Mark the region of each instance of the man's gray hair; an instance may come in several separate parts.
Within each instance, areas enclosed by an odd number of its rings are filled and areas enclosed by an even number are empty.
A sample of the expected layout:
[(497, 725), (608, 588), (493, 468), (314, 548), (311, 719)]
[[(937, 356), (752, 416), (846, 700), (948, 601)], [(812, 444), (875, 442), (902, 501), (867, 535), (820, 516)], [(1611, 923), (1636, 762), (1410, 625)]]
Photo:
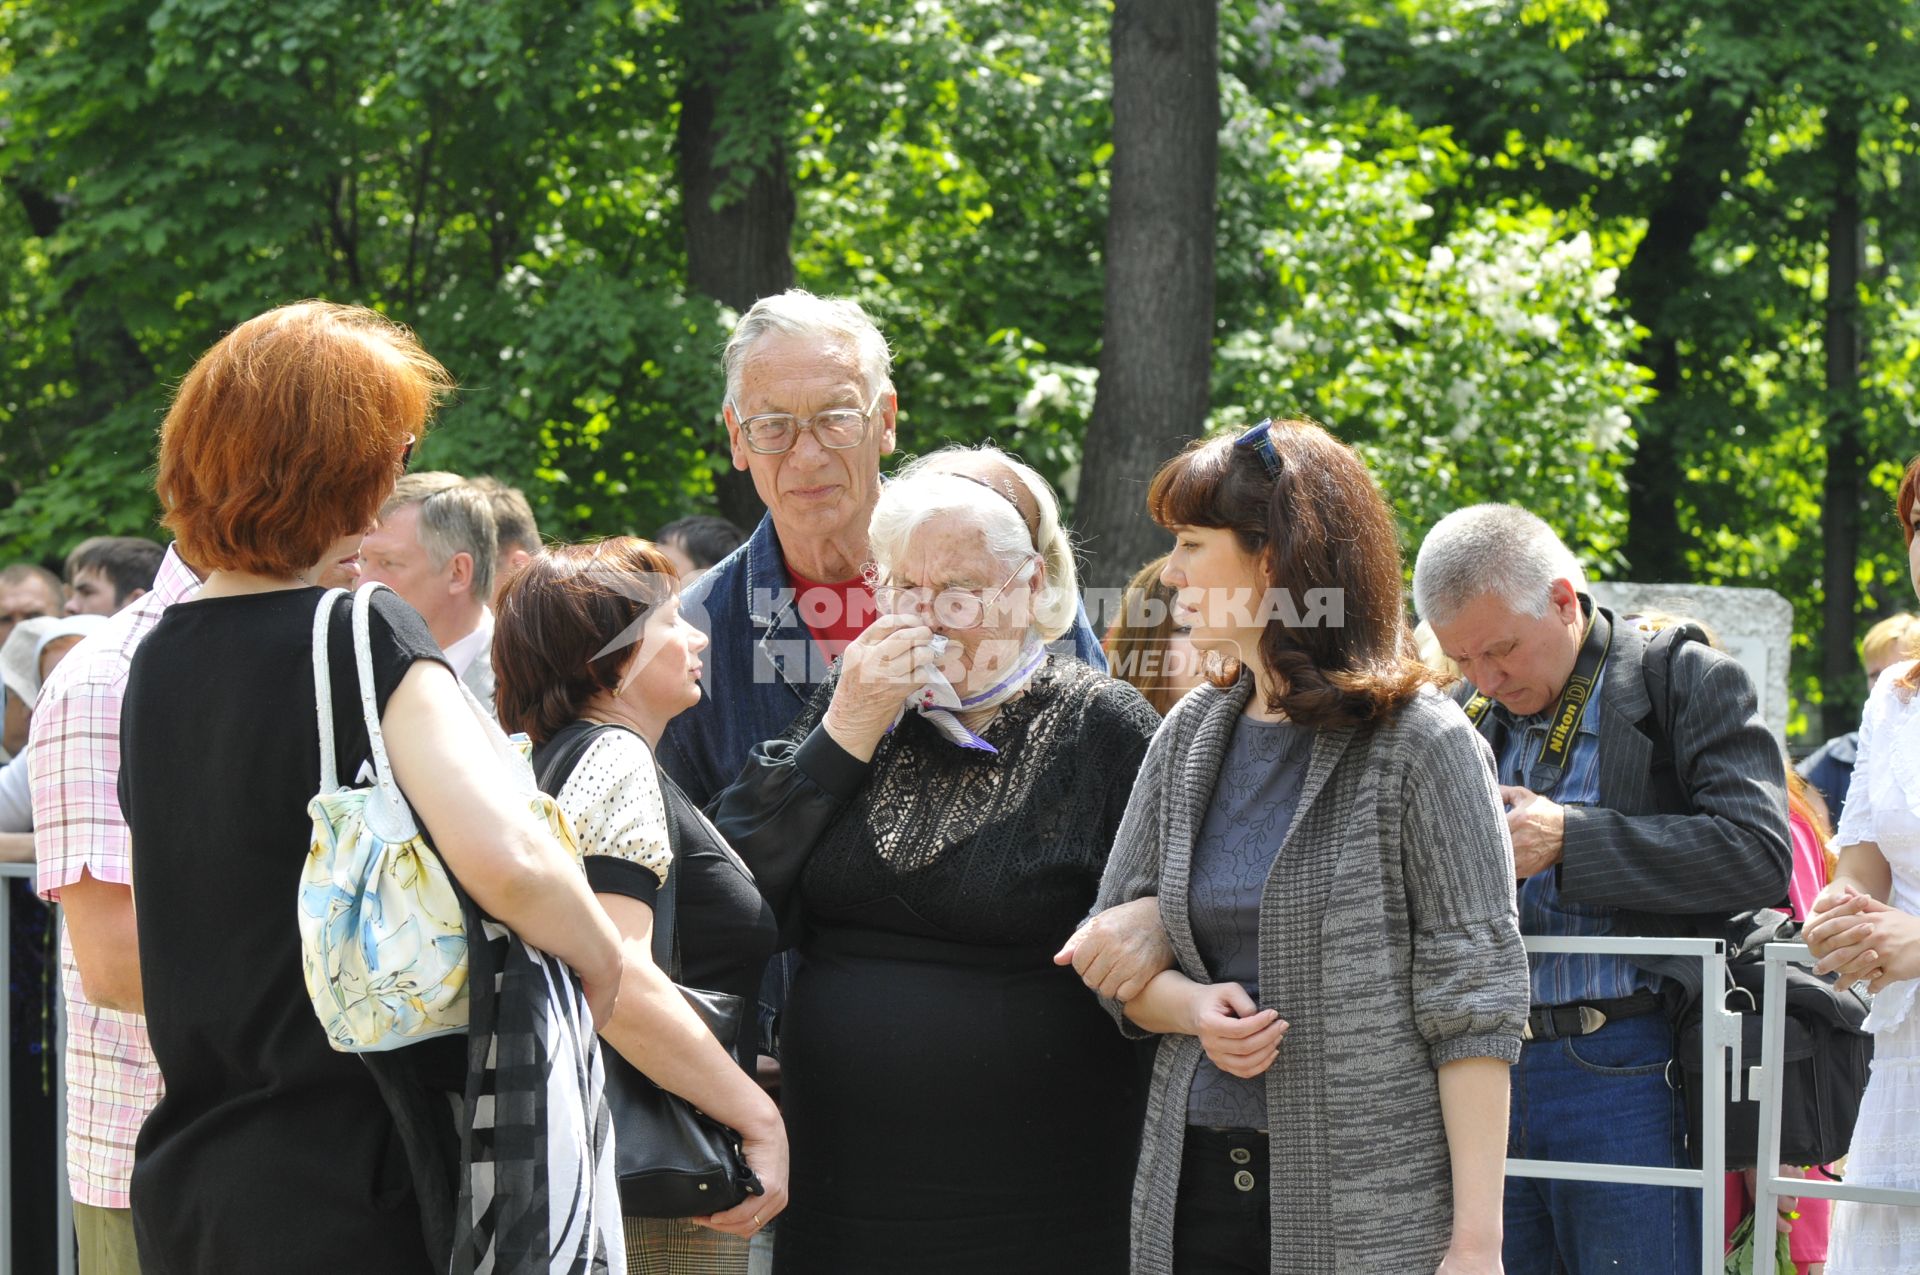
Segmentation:
[(448, 472), (422, 472), (402, 475), (378, 515), (384, 520), (400, 509), (418, 505), (418, 537), (435, 570), (443, 569), (455, 553), (467, 552), (472, 562), (472, 593), (484, 603), (490, 598), (497, 557), (497, 528), (488, 496), (462, 476)]
[(737, 401), (744, 368), (756, 343), (772, 335), (847, 342), (853, 346), (869, 399), (890, 388), (891, 351), (885, 338), (863, 308), (852, 299), (823, 297), (798, 288), (760, 299), (741, 317), (723, 351), (727, 401)]
[(1586, 576), (1577, 559), (1545, 521), (1523, 509), (1512, 505), (1480, 504), (1452, 512), (1433, 528), (1421, 544), (1414, 568), (1413, 591), (1417, 613), (1428, 624), (1448, 624), (1463, 606), (1488, 593), (1498, 596), (1512, 612), (1537, 618), (1547, 614), (1553, 581), (1567, 579), (1578, 592), (1587, 589)]

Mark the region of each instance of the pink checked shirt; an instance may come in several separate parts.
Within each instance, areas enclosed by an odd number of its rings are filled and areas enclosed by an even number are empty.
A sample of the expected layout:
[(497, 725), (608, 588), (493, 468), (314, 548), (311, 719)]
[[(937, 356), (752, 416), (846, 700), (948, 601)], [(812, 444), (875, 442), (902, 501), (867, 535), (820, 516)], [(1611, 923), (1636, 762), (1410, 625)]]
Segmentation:
[[(98, 880), (131, 886), (130, 841), (118, 802), (120, 712), (134, 650), (169, 605), (197, 593), (199, 581), (170, 547), (151, 591), (115, 615), (57, 666), (40, 692), (32, 717), (31, 775), (38, 893), (57, 903), (62, 887), (79, 879), (83, 869)], [(61, 968), (68, 1018), (65, 1060), (68, 1101), (68, 1169), (73, 1200), (98, 1207), (127, 1209), (136, 1134), (162, 1094), (162, 1081), (141, 1016), (96, 1007), (88, 1002), (73, 958), (70, 937), (62, 930)]]

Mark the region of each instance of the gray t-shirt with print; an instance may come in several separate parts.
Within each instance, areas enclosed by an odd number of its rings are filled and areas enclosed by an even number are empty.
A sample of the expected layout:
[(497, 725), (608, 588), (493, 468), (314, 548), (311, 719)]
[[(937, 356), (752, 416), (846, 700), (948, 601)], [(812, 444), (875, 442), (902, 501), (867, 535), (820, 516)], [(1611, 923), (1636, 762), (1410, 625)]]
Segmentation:
[[(1314, 733), (1290, 722), (1265, 722), (1242, 715), (1236, 725), (1203, 826), (1195, 843), (1189, 887), (1189, 914), (1197, 949), (1213, 982), (1239, 982), (1257, 1004), (1260, 998), (1258, 932), (1261, 898), (1278, 850), (1295, 816)], [(1201, 1126), (1266, 1130), (1267, 1116), (1264, 1079), (1230, 1077), (1203, 1056), (1188, 1096), (1188, 1123)]]

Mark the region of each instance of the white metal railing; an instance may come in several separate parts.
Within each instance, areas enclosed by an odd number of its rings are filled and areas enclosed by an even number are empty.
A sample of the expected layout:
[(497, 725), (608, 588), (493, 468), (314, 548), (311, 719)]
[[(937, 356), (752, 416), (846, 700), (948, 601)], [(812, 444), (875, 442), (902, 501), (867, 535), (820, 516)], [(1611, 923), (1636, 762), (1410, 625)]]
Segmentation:
[[(1718, 1275), (1724, 1271), (1725, 1109), (1727, 1079), (1730, 1073), (1738, 1086), (1742, 1060), (1738, 1016), (1725, 1010), (1722, 996), (1703, 994), (1702, 1050), (1703, 1114), (1701, 1168), (1667, 1168), (1619, 1164), (1511, 1158), (1505, 1163), (1508, 1176), (1562, 1180), (1595, 1181), (1701, 1190), (1702, 1196), (1702, 1275)], [(1582, 938), (1527, 935), (1525, 945), (1530, 954), (1594, 954), (1620, 956), (1676, 956), (1700, 960), (1703, 989), (1725, 987), (1725, 944), (1721, 940), (1694, 938)], [(1722, 1060), (1731, 1052), (1731, 1070)]]
[(1782, 1195), (1920, 1208), (1920, 1189), (1873, 1187), (1851, 1183), (1789, 1178), (1778, 1175), (1780, 1150), (1786, 1008), (1786, 968), (1790, 963), (1811, 966), (1815, 961), (1806, 945), (1798, 943), (1769, 943), (1764, 949), (1765, 971), (1762, 1012), (1762, 1058), (1749, 1083), (1749, 1093), (1757, 1088), (1760, 1106), (1758, 1161), (1767, 1171), (1756, 1175), (1755, 1203), (1756, 1232), (1762, 1237), (1755, 1245), (1754, 1275), (1775, 1275), (1775, 1246), (1769, 1242), (1776, 1199)]
[[(1742, 1061), (1739, 1016), (1724, 1009), (1723, 998), (1703, 994), (1702, 1057), (1703, 1096), (1701, 1169), (1510, 1158), (1505, 1164), (1508, 1176), (1561, 1180), (1594, 1181), (1700, 1190), (1702, 1194), (1702, 1275), (1719, 1275), (1724, 1269), (1725, 1105), (1728, 1075), (1741, 1087)], [(1811, 965), (1814, 960), (1804, 944), (1767, 944), (1761, 1061), (1748, 1072), (1744, 1098), (1736, 1091), (1732, 1100), (1759, 1101), (1759, 1163), (1778, 1165), (1785, 1022), (1785, 965)], [(1725, 988), (1725, 943), (1712, 939), (1580, 938), (1533, 936), (1524, 939), (1528, 953), (1687, 957), (1701, 961), (1702, 988)], [(75, 1270), (70, 1199), (65, 1160), (66, 1112), (64, 1085), (65, 1008), (56, 977), (52, 989), (55, 1023), (55, 1178), (60, 1275), (72, 1275)], [(1771, 1218), (1781, 1195), (1920, 1207), (1920, 1189), (1901, 1189), (1787, 1178), (1771, 1174), (1757, 1178), (1755, 1219)], [(11, 1138), (0, 1135), (0, 1275), (12, 1275)], [(1773, 1245), (1756, 1243), (1754, 1275), (1775, 1275)], [(32, 863), (0, 863), (0, 883), (13, 876), (33, 880)], [(0, 952), (11, 954), (10, 914), (0, 898)], [(0, 1049), (0, 1096), (11, 1094), (10, 1049)], [(10, 998), (0, 993), (0, 1044), (10, 1043)], [(53, 942), (59, 943), (58, 908), (54, 909)]]
[[(55, 1120), (54, 1164), (42, 1167), (53, 1173), (59, 1275), (75, 1275), (75, 1257), (70, 1192), (66, 1168), (66, 1102), (64, 1068), (66, 1017), (56, 962), (60, 941), (60, 913), (56, 906), (50, 920), (50, 939), (55, 953), (56, 973), (50, 981), (49, 997), (55, 1028), (49, 1065), (54, 1085), (53, 1100)], [(12, 1142), (10, 1122), (0, 1117), (0, 1275), (13, 1275)], [(21, 878), (32, 884), (35, 868), (33, 863), (0, 862), (0, 961), (10, 962), (12, 957), (10, 905), (5, 896), (8, 878)], [(11, 998), (5, 988), (0, 988), (0, 1101), (11, 1101)]]

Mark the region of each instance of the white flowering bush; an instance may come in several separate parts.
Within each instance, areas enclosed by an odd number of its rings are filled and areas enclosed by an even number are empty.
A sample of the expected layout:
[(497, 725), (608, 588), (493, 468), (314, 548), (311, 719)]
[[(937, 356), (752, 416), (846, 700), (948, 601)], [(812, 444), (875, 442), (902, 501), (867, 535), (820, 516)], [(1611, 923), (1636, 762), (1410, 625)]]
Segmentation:
[(1624, 525), (1621, 473), (1632, 442), (1630, 410), (1646, 396), (1646, 373), (1631, 361), (1634, 327), (1613, 296), (1618, 273), (1587, 232), (1541, 209), (1510, 205), (1476, 206), (1438, 217), (1434, 207), (1457, 159), (1443, 131), (1411, 135), (1404, 145), (1363, 151), (1339, 130), (1269, 109), (1234, 91), (1229, 79), (1222, 181), (1222, 319), (1228, 326), (1217, 348), (1216, 425), (1236, 426), (1269, 414), (1304, 414), (1361, 448), (1414, 534), (1456, 507), (1480, 500), (1515, 501), (1537, 510), (1604, 564)]

